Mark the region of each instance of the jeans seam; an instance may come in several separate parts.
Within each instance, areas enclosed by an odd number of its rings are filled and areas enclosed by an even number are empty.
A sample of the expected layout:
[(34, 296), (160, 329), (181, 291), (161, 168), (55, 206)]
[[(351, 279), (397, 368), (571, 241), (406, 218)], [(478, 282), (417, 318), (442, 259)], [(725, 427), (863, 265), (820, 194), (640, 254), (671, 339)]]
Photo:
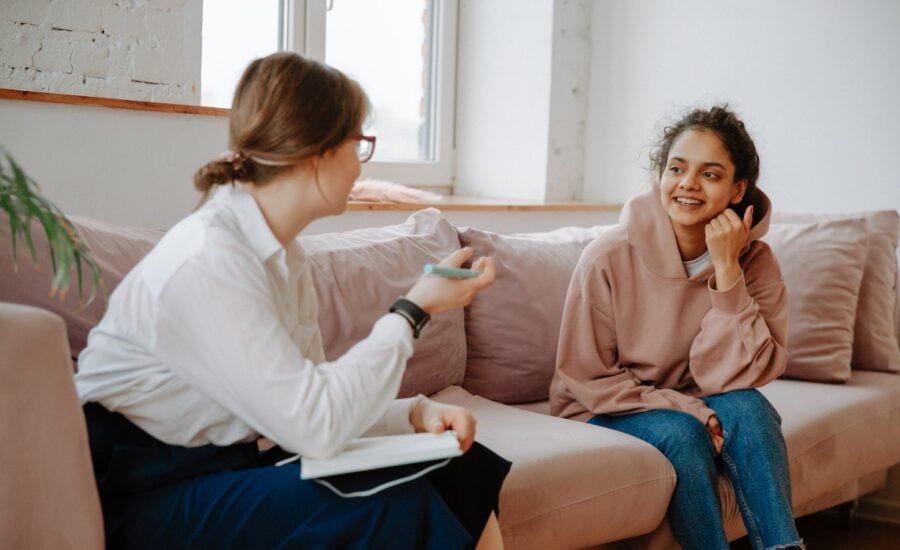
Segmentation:
[[(756, 548), (764, 548), (762, 540), (758, 529), (753, 518), (752, 512), (749, 507), (746, 501), (739, 483), (737, 468), (726, 452), (722, 451), (722, 458), (728, 467), (732, 475), (732, 485), (738, 502), (745, 513), (743, 518), (749, 535), (751, 535), (756, 543)], [(746, 525), (748, 521), (750, 525)]]

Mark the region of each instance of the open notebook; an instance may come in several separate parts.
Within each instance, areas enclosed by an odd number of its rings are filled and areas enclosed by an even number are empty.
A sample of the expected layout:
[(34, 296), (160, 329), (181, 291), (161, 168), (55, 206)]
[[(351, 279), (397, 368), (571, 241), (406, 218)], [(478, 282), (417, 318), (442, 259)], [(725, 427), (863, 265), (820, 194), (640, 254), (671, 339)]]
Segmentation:
[(313, 479), (342, 474), (436, 460), (460, 456), (462, 452), (455, 432), (447, 431), (439, 434), (423, 433), (356, 438), (338, 455), (325, 459), (301, 458), (301, 479)]

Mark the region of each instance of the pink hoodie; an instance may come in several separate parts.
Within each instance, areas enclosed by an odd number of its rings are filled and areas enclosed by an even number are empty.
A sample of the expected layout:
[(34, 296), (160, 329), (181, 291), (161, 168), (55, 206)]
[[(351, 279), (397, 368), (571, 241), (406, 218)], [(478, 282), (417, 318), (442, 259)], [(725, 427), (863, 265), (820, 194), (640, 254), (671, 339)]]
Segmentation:
[(705, 424), (714, 412), (697, 397), (765, 385), (783, 373), (787, 358), (786, 348), (788, 301), (779, 266), (768, 245), (758, 240), (767, 232), (771, 211), (769, 200), (760, 190), (756, 207), (758, 222), (750, 230), (750, 244), (743, 249), (740, 259), (743, 275), (730, 289), (713, 290), (714, 271), (712, 266), (688, 279), (671, 224), (660, 202), (658, 185), (629, 201), (623, 211), (620, 225), (598, 237), (582, 253), (570, 284), (564, 310), (557, 357), (557, 368), (550, 390), (552, 414), (586, 420), (596, 414), (625, 414), (656, 409), (672, 409), (689, 413)]

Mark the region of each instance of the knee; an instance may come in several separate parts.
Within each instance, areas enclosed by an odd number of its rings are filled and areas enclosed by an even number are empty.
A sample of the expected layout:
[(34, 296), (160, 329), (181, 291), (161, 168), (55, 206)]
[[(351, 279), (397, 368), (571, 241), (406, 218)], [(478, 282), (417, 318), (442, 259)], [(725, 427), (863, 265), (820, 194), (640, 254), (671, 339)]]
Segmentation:
[(367, 515), (370, 519), (366, 525), (371, 534), (364, 538), (373, 542), (372, 547), (422, 548), (430, 545), (430, 541), (467, 539), (470, 537), (454, 513), (447, 505), (433, 486), (423, 477), (385, 490), (364, 499), (353, 499), (366, 501)]
[(707, 403), (716, 413), (726, 430), (729, 424), (767, 423), (781, 424), (781, 417), (767, 399), (756, 388), (746, 390), (737, 390), (711, 397), (707, 399)]
[(714, 451), (709, 434), (704, 425), (694, 417), (683, 413), (665, 425), (665, 435), (661, 449), (678, 471), (681, 463), (685, 462), (688, 467), (696, 467), (698, 459), (712, 458)]
[(770, 447), (774, 441), (783, 440), (781, 429), (781, 419), (776, 410), (761, 393), (755, 390), (741, 390), (718, 396), (717, 401), (710, 401), (709, 405), (715, 410), (723, 427), (725, 434), (726, 449), (734, 449), (736, 445), (740, 447)]

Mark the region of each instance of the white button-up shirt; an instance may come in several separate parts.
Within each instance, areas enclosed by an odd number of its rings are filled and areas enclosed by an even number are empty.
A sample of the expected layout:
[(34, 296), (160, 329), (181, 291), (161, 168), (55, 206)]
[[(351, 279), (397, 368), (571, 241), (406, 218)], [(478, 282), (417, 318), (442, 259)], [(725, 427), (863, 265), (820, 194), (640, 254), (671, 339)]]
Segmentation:
[(123, 280), (110, 297), (108, 309), (100, 324), (90, 332), (86, 349), (80, 355), (75, 379), (81, 403), (93, 401), (122, 414), (157, 439), (173, 445), (194, 446), (211, 443), (222, 446), (255, 440), (262, 434), (289, 451), (313, 457), (331, 456), (357, 435), (412, 432), (408, 414), (414, 400), (395, 400), (407, 362), (413, 351), (411, 330), (406, 320), (395, 314), (387, 314), (376, 322), (369, 336), (333, 362), (326, 362), (317, 321), (317, 301), (305, 255), (297, 241), (284, 248), (271, 231), (251, 194), (228, 185), (219, 188), (210, 202), (172, 228), (157, 245)]

